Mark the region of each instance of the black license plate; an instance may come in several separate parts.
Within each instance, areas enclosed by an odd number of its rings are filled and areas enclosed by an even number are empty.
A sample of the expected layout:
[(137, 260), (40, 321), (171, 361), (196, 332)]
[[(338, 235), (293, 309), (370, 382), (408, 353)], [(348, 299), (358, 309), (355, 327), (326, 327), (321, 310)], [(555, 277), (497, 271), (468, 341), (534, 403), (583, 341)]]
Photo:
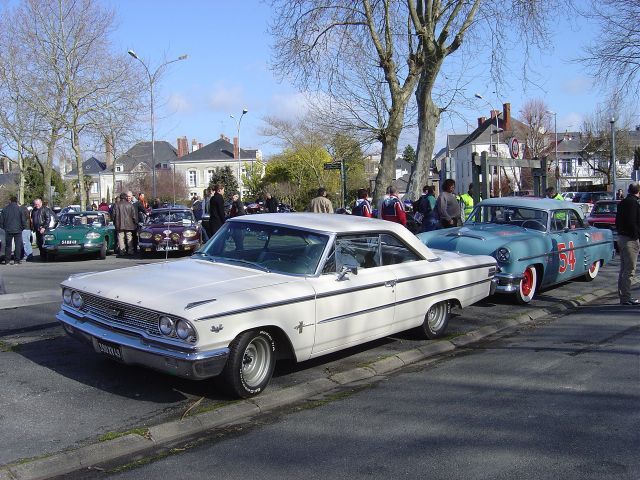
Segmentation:
[(179, 249), (179, 247), (174, 245), (167, 245), (169, 246), (162, 245), (158, 245), (157, 247), (157, 251), (174, 251)]
[(61, 240), (61, 245), (75, 245), (77, 244), (77, 240)]
[(114, 358), (118, 360), (122, 360), (122, 356), (120, 346), (118, 345), (98, 340), (97, 342), (100, 352), (110, 357)]

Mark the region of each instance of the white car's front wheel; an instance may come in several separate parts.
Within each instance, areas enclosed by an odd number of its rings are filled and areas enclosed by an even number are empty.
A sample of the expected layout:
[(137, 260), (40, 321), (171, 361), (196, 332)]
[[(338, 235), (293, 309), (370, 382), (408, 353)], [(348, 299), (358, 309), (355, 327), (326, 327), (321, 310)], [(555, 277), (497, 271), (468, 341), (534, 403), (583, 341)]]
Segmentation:
[(242, 332), (230, 345), (230, 353), (225, 367), (221, 375), (221, 379), (224, 383), (224, 387), (233, 395), (243, 398), (248, 398), (261, 393), (268, 384), (272, 376), (275, 365), (275, 343), (272, 337), (267, 331), (259, 330)]

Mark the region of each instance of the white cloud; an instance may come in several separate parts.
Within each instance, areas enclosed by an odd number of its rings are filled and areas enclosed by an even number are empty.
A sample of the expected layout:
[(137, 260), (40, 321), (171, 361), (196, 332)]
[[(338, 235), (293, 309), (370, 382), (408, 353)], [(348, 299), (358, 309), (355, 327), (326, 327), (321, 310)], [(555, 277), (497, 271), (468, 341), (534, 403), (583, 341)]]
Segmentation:
[(576, 76), (563, 83), (562, 90), (567, 93), (573, 95), (580, 95), (587, 94), (591, 92), (593, 88), (593, 84), (591, 79), (587, 77), (583, 76)]
[(297, 92), (288, 94), (278, 93), (272, 95), (268, 103), (268, 114), (281, 118), (287, 119), (298, 118), (305, 115), (309, 108), (309, 94), (301, 92)]
[(169, 95), (168, 106), (171, 111), (177, 113), (187, 113), (191, 111), (192, 107), (190, 103), (184, 95), (176, 93)]
[(226, 113), (237, 110), (242, 105), (243, 91), (242, 87), (238, 86), (229, 87), (221, 83), (217, 83), (213, 87), (208, 96), (208, 106), (214, 111)]

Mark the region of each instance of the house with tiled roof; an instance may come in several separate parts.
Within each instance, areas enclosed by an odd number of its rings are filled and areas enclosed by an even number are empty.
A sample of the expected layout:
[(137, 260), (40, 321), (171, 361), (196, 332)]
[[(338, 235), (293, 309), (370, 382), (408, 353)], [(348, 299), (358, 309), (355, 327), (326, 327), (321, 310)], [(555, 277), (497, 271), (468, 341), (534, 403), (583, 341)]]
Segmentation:
[(242, 179), (247, 173), (247, 169), (251, 169), (258, 161), (264, 171), (264, 167), (262, 163), (262, 154), (260, 150), (254, 149), (243, 149), (239, 147), (237, 137), (232, 142), (222, 134), (219, 139), (204, 146), (192, 141), (192, 151), (188, 153), (186, 136), (178, 139), (178, 155), (170, 164), (175, 165), (176, 171), (183, 172), (190, 196), (194, 194), (202, 197), (204, 190), (208, 187), (216, 169), (220, 168), (229, 167), (236, 173), (240, 180), (239, 184), (243, 195), (248, 192), (243, 188)]
[[(91, 183), (88, 190), (88, 207), (93, 203), (99, 204), (100, 200), (102, 177), (108, 175), (106, 163), (100, 161), (94, 157), (92, 157), (83, 162), (83, 170), (85, 177), (91, 177)], [(72, 181), (77, 180), (78, 174), (77, 167), (73, 167), (71, 171), (67, 172), (62, 178), (66, 181)]]

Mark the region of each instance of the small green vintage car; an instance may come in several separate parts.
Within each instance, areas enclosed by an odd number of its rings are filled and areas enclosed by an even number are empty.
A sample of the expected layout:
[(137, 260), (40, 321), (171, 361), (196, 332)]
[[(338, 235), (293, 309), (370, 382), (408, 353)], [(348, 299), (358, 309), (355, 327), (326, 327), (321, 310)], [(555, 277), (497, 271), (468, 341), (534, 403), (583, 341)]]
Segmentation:
[(69, 212), (61, 215), (58, 224), (55, 229), (45, 232), (42, 256), (44, 260), (54, 260), (57, 255), (95, 254), (100, 259), (105, 259), (108, 253), (114, 250), (116, 242), (114, 226), (110, 219), (108, 212), (100, 211), (87, 211), (83, 212)]

